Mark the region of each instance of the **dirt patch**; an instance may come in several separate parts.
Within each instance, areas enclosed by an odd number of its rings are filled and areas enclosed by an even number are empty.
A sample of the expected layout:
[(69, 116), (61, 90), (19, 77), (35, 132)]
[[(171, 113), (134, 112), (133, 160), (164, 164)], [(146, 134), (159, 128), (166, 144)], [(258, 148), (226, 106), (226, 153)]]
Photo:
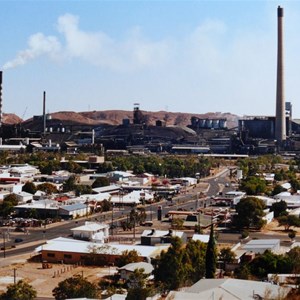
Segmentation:
[[(262, 231), (263, 232), (268, 233), (273, 232), (277, 234), (287, 235), (288, 233), (289, 232), (285, 230), (284, 226), (279, 226), (279, 224), (277, 220), (273, 220), (273, 221), (266, 225)], [(299, 235), (300, 233), (300, 228), (294, 227), (293, 227), (290, 229), (296, 231), (297, 235)]]
[(101, 277), (108, 275), (113, 275), (116, 271), (115, 267), (106, 268), (77, 266), (60, 264), (52, 264), (50, 269), (42, 269), (42, 263), (27, 262), (25, 263), (19, 263), (0, 268), (0, 290), (1, 292), (5, 291), (8, 284), (14, 283), (14, 268), (16, 271), (16, 281), (23, 279), (32, 285), (36, 290), (39, 297), (52, 297), (52, 290), (57, 286), (59, 282), (67, 278), (77, 275), (83, 276), (91, 282), (98, 283)]

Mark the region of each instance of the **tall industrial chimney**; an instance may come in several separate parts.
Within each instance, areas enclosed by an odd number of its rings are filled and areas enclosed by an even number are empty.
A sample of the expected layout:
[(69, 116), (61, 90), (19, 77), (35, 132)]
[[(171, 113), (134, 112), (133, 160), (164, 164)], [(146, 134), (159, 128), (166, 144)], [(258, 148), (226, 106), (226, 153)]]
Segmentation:
[(3, 116), (2, 109), (2, 71), (0, 71), (0, 127), (2, 127)]
[(284, 72), (283, 37), (283, 9), (279, 5), (277, 10), (278, 16), (278, 37), (277, 60), (277, 79), (276, 102), (276, 108), (275, 131), (275, 137), (277, 140), (279, 145), (286, 140), (286, 120), (285, 109), (284, 86)]
[(46, 93), (44, 90), (43, 95), (43, 133), (45, 136), (46, 130)]

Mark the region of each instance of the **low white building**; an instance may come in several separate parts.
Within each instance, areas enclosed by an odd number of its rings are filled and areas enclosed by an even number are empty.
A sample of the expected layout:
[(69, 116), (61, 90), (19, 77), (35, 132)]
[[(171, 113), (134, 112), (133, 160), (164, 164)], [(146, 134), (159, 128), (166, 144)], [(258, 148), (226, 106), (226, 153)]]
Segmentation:
[(142, 204), (144, 200), (146, 202), (151, 202), (155, 199), (154, 198), (153, 194), (148, 193), (142, 190), (136, 190), (138, 191), (133, 191), (130, 193), (126, 195), (122, 195), (112, 196), (111, 201), (111, 203), (118, 205), (135, 205)]
[(192, 239), (194, 241), (199, 241), (204, 243), (208, 243), (209, 239), (209, 235), (199, 234), (193, 234)]
[(88, 205), (81, 203), (75, 203), (77, 204), (65, 205), (59, 207), (59, 216), (60, 216), (65, 219), (72, 219), (89, 215), (90, 211), (90, 207)]
[(18, 203), (25, 203), (29, 201), (32, 201), (33, 199), (33, 195), (29, 193), (22, 191), (23, 192), (15, 193), (15, 194), (18, 200)]
[(242, 249), (248, 252), (253, 252), (257, 254), (261, 254), (265, 252), (267, 250), (269, 250), (275, 253), (279, 252), (280, 248), (280, 239), (256, 239), (250, 241), (244, 245), (243, 245)]
[(136, 251), (140, 259), (149, 262), (153, 258), (157, 257), (163, 251), (167, 251), (170, 245), (150, 246), (146, 246), (131, 244), (108, 244), (96, 243), (60, 237), (48, 241), (43, 245), (36, 248), (34, 252), (41, 252), (42, 256), (42, 260), (46, 260), (51, 263), (62, 262), (71, 264), (80, 263), (85, 263), (85, 260), (89, 258), (93, 254), (94, 259), (98, 258), (101, 260), (101, 264), (109, 265), (115, 263), (120, 256), (126, 251)]
[(109, 236), (109, 225), (103, 223), (89, 222), (85, 222), (85, 225), (80, 226), (72, 229), (71, 230), (73, 234), (73, 238), (92, 241), (100, 243), (102, 243), (106, 242)]
[(177, 237), (181, 239), (183, 243), (187, 243), (187, 236), (185, 232), (176, 230), (160, 230), (152, 229), (150, 230), (144, 230), (142, 234), (141, 235), (141, 243), (142, 245), (153, 246), (159, 244), (165, 244), (170, 243), (173, 237)]

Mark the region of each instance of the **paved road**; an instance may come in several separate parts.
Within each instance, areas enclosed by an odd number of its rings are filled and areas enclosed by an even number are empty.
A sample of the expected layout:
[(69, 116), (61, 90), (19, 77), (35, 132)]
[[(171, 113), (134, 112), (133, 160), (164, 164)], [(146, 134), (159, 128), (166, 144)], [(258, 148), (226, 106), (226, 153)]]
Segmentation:
[[(16, 248), (0, 252), (0, 256), (8, 257), (33, 252), (37, 246), (44, 244), (46, 240), (49, 240), (58, 237), (67, 237), (71, 235), (70, 229), (84, 224), (85, 220), (97, 220), (108, 224), (115, 223), (122, 219), (126, 219), (126, 217), (130, 212), (132, 208), (123, 208), (125, 209), (114, 208), (113, 216), (111, 212), (104, 213), (99, 213), (89, 217), (52, 224), (41, 228), (29, 228), (29, 234), (19, 233), (11, 233), (9, 241), (6, 241), (6, 246), (16, 245)], [(207, 191), (207, 198), (199, 200), (197, 205), (196, 200), (202, 190), (198, 187), (188, 190), (186, 194), (181, 194), (173, 198), (173, 203), (165, 200), (161, 202), (146, 206), (146, 209), (148, 220), (152, 218), (157, 220), (157, 212), (158, 206), (162, 206), (163, 215), (167, 213), (170, 210), (181, 208), (192, 208), (196, 205), (203, 206), (205, 202), (208, 206), (210, 203), (210, 197), (219, 193), (220, 190), (224, 184), (225, 177), (228, 173), (228, 169), (224, 169), (223, 171), (215, 176), (201, 181), (202, 182), (206, 182), (210, 185)], [(25, 241), (17, 244), (13, 243), (15, 238), (21, 238)], [(2, 230), (6, 228), (3, 226)]]

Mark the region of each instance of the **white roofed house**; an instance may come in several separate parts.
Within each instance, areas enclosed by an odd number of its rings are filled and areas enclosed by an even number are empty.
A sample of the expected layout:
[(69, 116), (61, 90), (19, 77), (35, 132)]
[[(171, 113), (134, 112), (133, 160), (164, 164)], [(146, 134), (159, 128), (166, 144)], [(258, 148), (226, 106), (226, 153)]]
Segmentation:
[(32, 177), (40, 172), (37, 167), (32, 166), (28, 164), (12, 164), (9, 169), (9, 174), (10, 172), (11, 176), (22, 177)]
[(251, 252), (258, 254), (262, 254), (263, 253), (267, 250), (269, 250), (276, 254), (279, 253), (280, 249), (280, 239), (255, 239), (257, 240), (252, 240), (247, 243), (244, 245), (243, 245), (242, 249), (246, 251)]
[(185, 232), (176, 230), (158, 230), (153, 229), (149, 230), (144, 230), (141, 236), (141, 244), (144, 245), (153, 246), (159, 244), (166, 244), (171, 243), (171, 239), (174, 237), (178, 237), (183, 241), (181, 242), (186, 243), (187, 239), (187, 236)]
[(265, 282), (227, 278), (228, 279), (202, 279), (200, 280), (190, 287), (182, 291), (171, 291), (166, 298), (168, 300), (180, 300), (184, 299), (189, 300), (206, 300), (221, 299), (228, 300), (267, 299), (265, 295), (268, 295), (268, 299), (283, 299), (287, 295), (291, 288), (282, 287), (280, 286)]
[(107, 265), (114, 264), (119, 257), (126, 251), (130, 251), (135, 250), (138, 254), (140, 261), (149, 261), (153, 258), (157, 257), (162, 251), (166, 251), (170, 245), (150, 246), (133, 245), (125, 244), (127, 245), (120, 244), (96, 243), (60, 237), (55, 239), (50, 240), (45, 244), (36, 248), (35, 252), (41, 252), (42, 256), (42, 260), (45, 260), (51, 263), (64, 262), (64, 263), (73, 264), (80, 263), (98, 265)]
[(124, 181), (128, 181), (130, 177), (134, 177), (135, 176), (131, 173), (122, 171), (113, 171), (108, 173), (108, 177), (113, 181), (119, 181), (123, 182)]
[(153, 265), (151, 263), (143, 262), (137, 262), (133, 263), (130, 263), (117, 269), (121, 279), (126, 280), (126, 281), (130, 279), (130, 275), (134, 273), (134, 271), (139, 269), (143, 269), (144, 271), (143, 273), (149, 276), (151, 275), (154, 269)]
[(103, 223), (89, 222), (84, 222), (86, 223), (82, 226), (77, 227), (72, 229), (71, 230), (73, 234), (73, 238), (77, 239), (93, 241), (93, 242), (102, 243), (106, 242), (109, 236), (109, 225)]
[(29, 201), (32, 201), (33, 199), (33, 195), (29, 193), (22, 191), (23, 192), (15, 193), (15, 194), (18, 200), (18, 203), (25, 203)]
[(154, 200), (154, 196), (153, 195), (142, 190), (136, 190), (138, 191), (133, 191), (130, 193), (126, 195), (124, 195), (112, 196), (111, 201), (113, 204), (118, 205), (132, 205), (132, 206), (136, 205), (141, 204), (145, 201), (146, 202), (151, 202)]
[(59, 207), (59, 216), (60, 216), (64, 219), (73, 219), (77, 217), (80, 217), (89, 215), (90, 211), (90, 207), (86, 204), (80, 203), (75, 203), (77, 204), (65, 205)]

